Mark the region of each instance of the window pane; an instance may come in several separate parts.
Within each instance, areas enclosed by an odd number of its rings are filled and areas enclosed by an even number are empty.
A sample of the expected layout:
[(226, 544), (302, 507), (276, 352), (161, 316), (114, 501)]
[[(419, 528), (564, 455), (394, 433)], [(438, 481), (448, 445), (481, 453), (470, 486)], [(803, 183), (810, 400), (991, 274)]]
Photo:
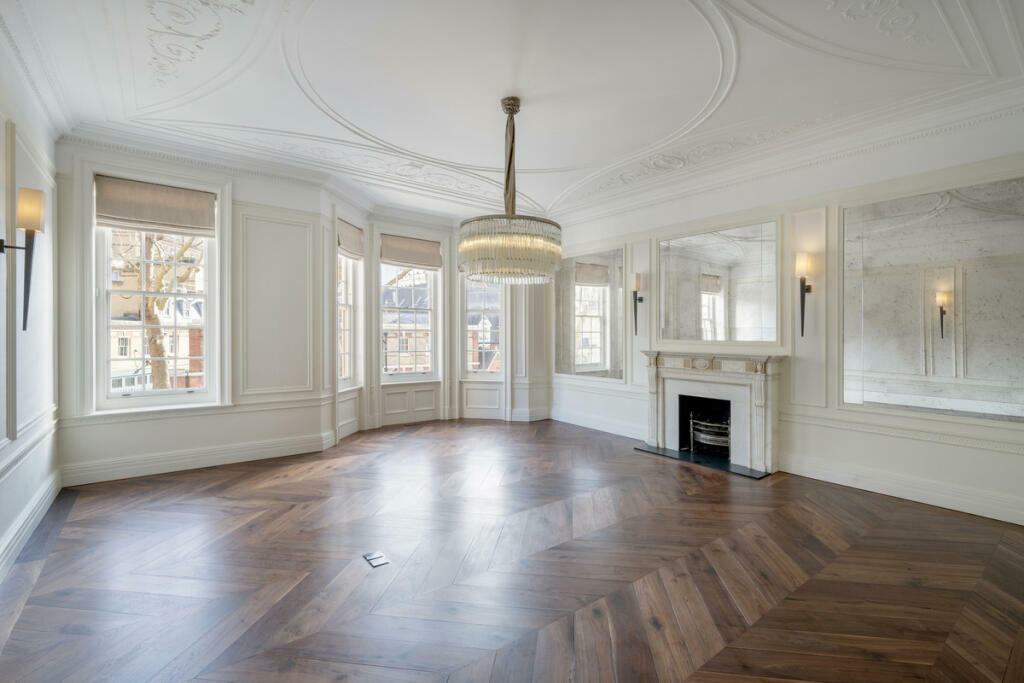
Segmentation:
[(204, 300), (195, 298), (177, 298), (174, 302), (175, 321), (178, 326), (198, 326), (204, 324)]
[(430, 308), (432, 302), (431, 289), (433, 276), (431, 272), (417, 269), (383, 265), (381, 269), (381, 304), (382, 348), (386, 355), (382, 359), (384, 372), (426, 372), (430, 370), (431, 343), (430, 332), (432, 324)]
[(143, 233), (143, 258), (148, 261), (167, 262), (173, 262), (178, 247), (180, 238), (176, 235), (153, 233)]
[(108, 389), (112, 395), (135, 394), (150, 391), (196, 390), (206, 387), (205, 366), (206, 279), (205, 260), (208, 244), (204, 238), (126, 230), (101, 229), (110, 246), (105, 256), (109, 274), (107, 305), (110, 327), (106, 333), (109, 368)]
[(142, 371), (144, 364), (140, 361), (125, 361), (113, 360), (110, 364), (111, 391), (119, 393), (132, 393), (144, 390), (145, 383)]
[(142, 305), (143, 297), (139, 295), (126, 295), (112, 294), (109, 300), (110, 320), (118, 324), (135, 323), (140, 323), (142, 320)]
[(137, 231), (121, 230), (110, 230), (111, 234), (110, 245), (111, 243), (110, 256), (112, 260), (139, 260), (142, 258), (141, 245), (141, 233)]
[(197, 266), (188, 266), (178, 265), (175, 270), (177, 279), (176, 284), (176, 291), (180, 292), (195, 293), (206, 293), (206, 283), (205, 268)]
[(112, 290), (141, 290), (141, 274), (142, 264), (138, 261), (132, 261), (117, 259), (110, 260), (110, 285)]
[(141, 329), (119, 328), (112, 328), (110, 331), (110, 339), (111, 341), (109, 353), (112, 359), (141, 359), (143, 354), (142, 344), (143, 337)]
[(200, 358), (191, 358), (189, 359), (179, 359), (176, 363), (176, 384), (178, 389), (196, 389), (205, 387), (204, 359)]

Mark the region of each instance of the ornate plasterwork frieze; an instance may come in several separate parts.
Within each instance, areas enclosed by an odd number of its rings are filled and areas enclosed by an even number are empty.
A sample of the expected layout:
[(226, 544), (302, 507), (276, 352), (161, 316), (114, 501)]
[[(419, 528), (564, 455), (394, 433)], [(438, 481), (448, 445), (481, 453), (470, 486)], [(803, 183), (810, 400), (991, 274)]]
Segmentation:
[(170, 78), (177, 76), (180, 64), (194, 61), (203, 49), (203, 44), (221, 33), (226, 15), (244, 15), (248, 6), (253, 6), (256, 0), (148, 0), (147, 7), (150, 19), (146, 28), (148, 41), (152, 51), (148, 64), (154, 72), (156, 84), (165, 85)]
[(918, 12), (905, 6), (903, 0), (825, 0), (826, 9), (835, 11), (847, 22), (861, 22), (865, 21), (873, 23), (875, 31), (882, 35), (920, 45), (932, 44), (935, 38), (915, 27), (919, 19)]

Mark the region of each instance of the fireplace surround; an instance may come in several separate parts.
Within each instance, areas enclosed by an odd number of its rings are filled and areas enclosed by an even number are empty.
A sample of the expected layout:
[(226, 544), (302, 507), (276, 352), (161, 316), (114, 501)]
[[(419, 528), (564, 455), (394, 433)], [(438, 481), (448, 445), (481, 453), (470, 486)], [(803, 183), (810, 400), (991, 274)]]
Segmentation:
[(716, 467), (715, 461), (690, 452), (683, 444), (689, 444), (689, 425), (682, 415), (679, 397), (696, 397), (729, 402), (729, 438), (728, 461), (717, 468), (738, 474), (760, 478), (775, 470), (774, 445), (776, 430), (776, 396), (778, 378), (786, 358), (781, 357), (723, 354), (705, 355), (666, 351), (643, 351), (648, 360), (650, 409), (647, 441), (640, 450)]

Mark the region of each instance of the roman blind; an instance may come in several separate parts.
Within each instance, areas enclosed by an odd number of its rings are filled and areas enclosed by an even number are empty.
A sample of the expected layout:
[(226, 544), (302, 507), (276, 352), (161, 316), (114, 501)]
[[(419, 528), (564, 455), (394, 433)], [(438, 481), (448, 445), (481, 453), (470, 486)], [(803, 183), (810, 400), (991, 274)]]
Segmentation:
[(575, 265), (575, 281), (577, 285), (605, 286), (609, 285), (609, 269), (607, 265), (582, 263), (578, 262)]
[(442, 265), (440, 242), (383, 234), (381, 238), (381, 244), (380, 257), (381, 263), (397, 266), (418, 268), (430, 270), (439, 270)]
[(701, 291), (705, 293), (720, 293), (722, 290), (721, 278), (719, 275), (707, 274), (701, 274), (700, 280), (701, 284)]
[(364, 235), (363, 230), (342, 220), (338, 219), (338, 248), (345, 256), (352, 259), (361, 260), (364, 256)]
[(217, 196), (213, 193), (100, 175), (95, 175), (96, 222), (98, 226), (166, 233), (176, 233), (215, 238)]

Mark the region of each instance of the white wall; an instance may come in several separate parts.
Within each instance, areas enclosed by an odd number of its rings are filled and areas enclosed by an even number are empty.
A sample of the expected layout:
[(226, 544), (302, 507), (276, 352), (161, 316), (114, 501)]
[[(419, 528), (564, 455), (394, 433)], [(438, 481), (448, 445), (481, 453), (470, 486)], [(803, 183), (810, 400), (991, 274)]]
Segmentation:
[[(841, 352), (839, 207), (1019, 176), (1024, 165), (1024, 127), (1019, 117), (996, 117), (967, 126), (946, 128), (932, 135), (911, 138), (901, 145), (885, 146), (782, 174), (732, 184), (727, 188), (567, 227), (566, 254), (583, 253), (616, 244), (630, 244), (634, 270), (649, 273), (656, 239), (739, 225), (773, 215), (783, 216), (782, 325), (778, 347), (765, 346), (762, 352), (791, 356), (791, 373), (781, 392), (778, 458), (781, 470), (1024, 524), (1024, 423), (845, 405), (841, 400)], [(553, 418), (641, 439), (647, 424), (646, 381), (638, 351), (658, 345), (648, 305), (640, 304), (647, 336), (628, 336), (634, 361), (626, 379), (619, 383), (555, 375)], [(792, 274), (792, 252), (809, 251), (814, 269), (804, 338), (799, 338), (798, 294)], [(692, 344), (688, 350), (728, 352), (733, 346)], [(902, 169), (913, 172), (881, 183), (879, 179)], [(756, 352), (757, 346), (745, 345), (743, 352)], [(809, 189), (822, 194), (800, 198)]]
[(0, 280), (5, 286), (0, 301), (0, 349), (0, 381), (4, 386), (0, 416), (0, 580), (61, 486), (55, 446), (55, 365), (54, 336), (56, 321), (54, 305), (55, 255), (57, 206), (53, 156), (56, 133), (34, 92), (29, 88), (7, 41), (0, 40), (0, 190), (0, 227), (9, 244), (24, 245), (25, 234), (12, 228), (17, 187), (43, 190), (45, 194), (45, 230), (36, 236), (27, 331), (22, 331), (24, 251), (10, 250), (0, 257)]
[[(283, 178), (268, 178), (228, 169), (214, 169), (157, 154), (61, 141), (57, 148), (62, 185), (70, 196), (70, 209), (61, 216), (60, 256), (67, 276), (61, 283), (61, 406), (58, 438), (65, 483), (69, 485), (319, 450), (336, 443), (337, 419), (332, 320), (321, 313), (334, 307), (325, 300), (333, 293), (333, 246), (325, 259), (325, 245), (333, 245), (333, 217), (321, 215), (322, 188), (313, 183)], [(226, 188), (230, 212), (223, 213), (218, 236), (223, 294), (219, 313), (224, 322), (219, 339), (222, 387), (219, 404), (122, 412), (96, 410), (94, 397), (92, 300), (90, 294), (95, 290), (92, 245), (91, 169), (100, 167), (133, 177), (187, 179)]]

